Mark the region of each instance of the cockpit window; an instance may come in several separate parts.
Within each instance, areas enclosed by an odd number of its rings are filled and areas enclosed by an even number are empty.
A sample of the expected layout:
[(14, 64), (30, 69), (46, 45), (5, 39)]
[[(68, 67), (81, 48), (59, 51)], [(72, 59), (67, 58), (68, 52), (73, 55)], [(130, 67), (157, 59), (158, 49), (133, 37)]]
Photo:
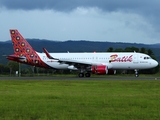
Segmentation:
[(144, 57), (144, 59), (151, 59), (151, 57)]

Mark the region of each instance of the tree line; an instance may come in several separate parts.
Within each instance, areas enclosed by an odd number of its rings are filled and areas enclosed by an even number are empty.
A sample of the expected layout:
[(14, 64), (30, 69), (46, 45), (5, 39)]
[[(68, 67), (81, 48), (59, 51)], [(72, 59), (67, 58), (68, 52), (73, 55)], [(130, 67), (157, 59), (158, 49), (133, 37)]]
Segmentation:
[(143, 47), (142, 48), (132, 47), (127, 47), (123, 49), (122, 48), (118, 48), (114, 49), (115, 48), (111, 47), (109, 48), (108, 48), (107, 52), (138, 52), (146, 54), (150, 56), (154, 59), (155, 59), (155, 57), (153, 51), (151, 49), (147, 49)]

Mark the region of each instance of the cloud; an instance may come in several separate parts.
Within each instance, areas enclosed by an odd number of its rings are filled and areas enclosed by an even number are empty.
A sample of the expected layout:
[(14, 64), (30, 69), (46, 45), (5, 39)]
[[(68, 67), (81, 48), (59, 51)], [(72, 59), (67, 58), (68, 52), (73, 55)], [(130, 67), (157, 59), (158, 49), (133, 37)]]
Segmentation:
[[(3, 39), (1, 36), (1, 40), (4, 40), (9, 36), (7, 32), (9, 28), (17, 28), (23, 33), (25, 37), (30, 38), (37, 38), (55, 40), (89, 40), (100, 41), (127, 42), (150, 43), (158, 43), (160, 37), (159, 33), (160, 29), (159, 20), (160, 20), (158, 11), (160, 10), (160, 1), (158, 0), (151, 1), (149, 0), (106, 0), (70, 0), (36, 0), (32, 1), (30, 0), (26, 1), (18, 0), (0, 0), (0, 14), (1, 20), (0, 27), (1, 25), (0, 32), (4, 34)], [(5, 25), (2, 23), (5, 22)]]
[(148, 21), (152, 23), (156, 26), (155, 24), (158, 24), (160, 19), (159, 15), (160, 7), (160, 1), (158, 0), (152, 0), (154, 1), (146, 0), (46, 0), (23, 0), (25, 1), (19, 0), (0, 0), (0, 5), (8, 9), (15, 10), (37, 10), (35, 9), (42, 10), (52, 10), (62, 12), (71, 12), (79, 7), (87, 8), (91, 8), (91, 7), (95, 8), (95, 7), (100, 9), (104, 11), (105, 12), (112, 12), (121, 11), (130, 13), (134, 13), (139, 14), (145, 17), (149, 20)]
[(60, 11), (71, 10), (71, 11), (76, 8), (79, 7), (97, 7), (103, 10), (108, 11), (125, 10), (137, 10), (146, 11), (146, 9), (149, 11), (155, 11), (156, 9), (160, 9), (159, 6), (160, 1), (159, 0), (155, 0), (151, 2), (150, 0), (113, 0), (100, 0), (102, 1), (96, 0), (59, 0), (33, 0), (24, 0), (26, 1), (18, 0), (0, 0), (1, 6), (3, 6), (7, 8), (8, 9), (21, 9), (25, 10), (40, 9), (52, 9)]

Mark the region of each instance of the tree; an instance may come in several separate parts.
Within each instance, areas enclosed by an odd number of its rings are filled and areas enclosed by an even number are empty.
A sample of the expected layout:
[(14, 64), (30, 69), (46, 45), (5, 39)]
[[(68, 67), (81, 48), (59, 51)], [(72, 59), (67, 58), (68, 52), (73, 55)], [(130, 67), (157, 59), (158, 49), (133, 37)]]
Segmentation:
[(143, 46), (140, 50), (141, 53), (143, 53), (147, 54), (147, 52), (145, 48)]
[(113, 51), (115, 52), (123, 52), (124, 50), (122, 48), (118, 48)]
[(19, 70), (19, 64), (18, 63), (13, 61), (9, 61), (7, 65), (9, 67), (10, 71), (10, 76), (13, 72), (16, 73), (14, 72)]
[(148, 49), (147, 52), (147, 54), (153, 58), (154, 59), (155, 59), (153, 51), (150, 49)]
[(113, 52), (113, 48), (111, 47), (106, 51), (109, 52)]
[(139, 48), (137, 48), (133, 46), (131, 47), (127, 47), (123, 50), (126, 52), (139, 52)]
[(0, 64), (0, 73), (1, 75), (4, 71), (5, 66), (2, 64)]

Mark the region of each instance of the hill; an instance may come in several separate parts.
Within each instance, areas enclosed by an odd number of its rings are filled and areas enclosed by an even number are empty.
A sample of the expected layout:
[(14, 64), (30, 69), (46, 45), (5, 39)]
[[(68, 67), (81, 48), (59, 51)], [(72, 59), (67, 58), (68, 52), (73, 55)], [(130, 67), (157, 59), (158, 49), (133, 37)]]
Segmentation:
[[(100, 52), (106, 52), (109, 47), (113, 47), (114, 49), (118, 48), (122, 48), (123, 49), (127, 47), (135, 47), (140, 48), (145, 47), (143, 48), (151, 49), (154, 53), (155, 56), (158, 61), (160, 61), (160, 57), (159, 53), (160, 49), (160, 44), (150, 44), (152, 45), (144, 44), (130, 43), (112, 42), (98, 42), (81, 40), (79, 41), (70, 41), (72, 40), (64, 41), (51, 41), (47, 40), (33, 39), (27, 39), (27, 40), (35, 50), (39, 52), (43, 52), (42, 48), (44, 47), (50, 52), (68, 52), (66, 51), (73, 52), (95, 52), (93, 51)], [(0, 42), (0, 62), (1, 63), (5, 64), (9, 61), (4, 57), (1, 55), (6, 55), (13, 54), (12, 42), (10, 41), (6, 41), (4, 42)]]

